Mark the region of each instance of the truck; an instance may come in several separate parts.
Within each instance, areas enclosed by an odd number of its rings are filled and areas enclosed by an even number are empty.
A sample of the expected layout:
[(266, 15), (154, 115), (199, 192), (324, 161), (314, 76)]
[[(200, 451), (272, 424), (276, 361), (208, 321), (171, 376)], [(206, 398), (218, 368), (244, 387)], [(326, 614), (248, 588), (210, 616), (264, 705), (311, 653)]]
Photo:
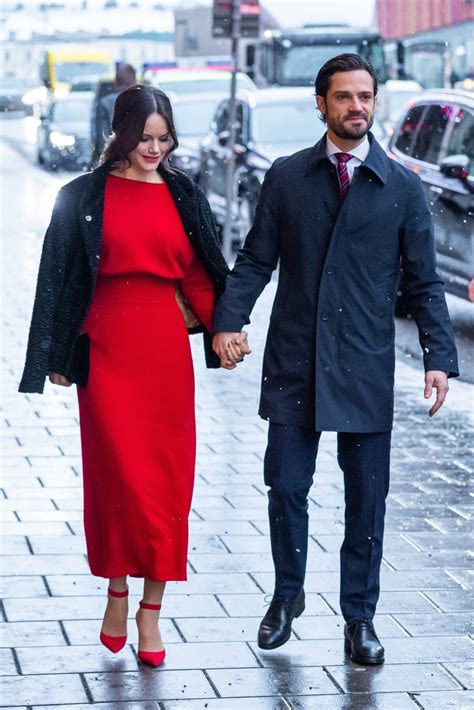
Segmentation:
[(376, 30), (353, 27), (346, 24), (317, 25), (307, 24), (300, 28), (292, 29), (266, 29), (260, 39), (252, 43), (246, 43), (245, 69), (258, 86), (297, 86), (312, 85), (318, 70), (327, 60), (338, 54), (348, 52), (360, 54), (370, 61), (374, 68), (380, 84), (384, 84), (388, 80), (384, 55), (383, 39)]
[(40, 70), (41, 81), (48, 90), (56, 97), (64, 96), (75, 85), (81, 84), (81, 89), (93, 90), (98, 81), (103, 78), (113, 78), (115, 71), (115, 66), (110, 56), (107, 52), (78, 48), (80, 49), (58, 49), (46, 50), (43, 54)]

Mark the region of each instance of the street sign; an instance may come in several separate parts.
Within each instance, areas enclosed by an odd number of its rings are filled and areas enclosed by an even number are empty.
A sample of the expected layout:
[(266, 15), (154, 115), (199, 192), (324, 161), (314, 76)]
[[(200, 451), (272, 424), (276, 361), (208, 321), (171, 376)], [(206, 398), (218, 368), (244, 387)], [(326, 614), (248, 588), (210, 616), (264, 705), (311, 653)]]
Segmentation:
[[(232, 0), (214, 0), (213, 11), (213, 36), (221, 38), (232, 36)], [(241, 37), (259, 37), (260, 13), (260, 7), (259, 0), (241, 0), (240, 4), (241, 18)]]

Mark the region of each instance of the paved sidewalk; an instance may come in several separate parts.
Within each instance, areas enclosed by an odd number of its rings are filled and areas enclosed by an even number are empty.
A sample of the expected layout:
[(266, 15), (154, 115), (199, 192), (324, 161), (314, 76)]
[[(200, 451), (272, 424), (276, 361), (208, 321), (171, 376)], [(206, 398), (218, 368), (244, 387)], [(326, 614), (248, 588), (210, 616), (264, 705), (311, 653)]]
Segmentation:
[(106, 581), (89, 576), (83, 536), (81, 470), (75, 391), (48, 387), (45, 397), (16, 394), (23, 357), (40, 238), (58, 179), (36, 173), (29, 179), (24, 173), (11, 178), (30, 192), (30, 208), (8, 217), (3, 264), (5, 273), (2, 441), (3, 445), (2, 646), (2, 707), (59, 708), (85, 707), (180, 710), (279, 710), (285, 708), (412, 710), (474, 707), (468, 662), (471, 655), (468, 550), (470, 538), (468, 478), (472, 468), (469, 437), (471, 385), (452, 380), (449, 402), (431, 422), (422, 395), (421, 364), (400, 353), (397, 371), (397, 412), (380, 605), (375, 625), (386, 648), (387, 663), (382, 668), (366, 669), (348, 662), (343, 653), (342, 622), (338, 606), (339, 550), (343, 529), (342, 475), (336, 463), (334, 434), (324, 434), (310, 504), (310, 539), (307, 582), (307, 612), (295, 622), (292, 640), (275, 652), (262, 652), (255, 643), (256, 631), (272, 590), (272, 567), (262, 470), (266, 425), (256, 415), (263, 339), (274, 286), (268, 288), (257, 307), (249, 332), (253, 354), (234, 372), (205, 371), (199, 338), (193, 337), (197, 378), (198, 454), (197, 477), (190, 523), (189, 582), (169, 584), (164, 600), (161, 629), (168, 653), (165, 665), (157, 670), (140, 667), (136, 659), (136, 630), (133, 618), (140, 595), (140, 580), (131, 580), (129, 644), (115, 657), (98, 643), (100, 621), (105, 605)]

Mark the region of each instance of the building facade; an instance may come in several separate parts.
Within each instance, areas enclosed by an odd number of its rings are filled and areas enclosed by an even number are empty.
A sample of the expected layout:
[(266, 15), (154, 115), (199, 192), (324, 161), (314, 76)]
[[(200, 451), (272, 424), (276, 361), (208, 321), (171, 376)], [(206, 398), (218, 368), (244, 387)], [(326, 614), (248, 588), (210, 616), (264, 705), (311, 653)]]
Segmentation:
[(386, 51), (390, 75), (394, 78), (413, 78), (426, 88), (458, 86), (466, 79), (474, 79), (474, 0), (377, 0), (376, 9), (378, 29), (386, 41)]

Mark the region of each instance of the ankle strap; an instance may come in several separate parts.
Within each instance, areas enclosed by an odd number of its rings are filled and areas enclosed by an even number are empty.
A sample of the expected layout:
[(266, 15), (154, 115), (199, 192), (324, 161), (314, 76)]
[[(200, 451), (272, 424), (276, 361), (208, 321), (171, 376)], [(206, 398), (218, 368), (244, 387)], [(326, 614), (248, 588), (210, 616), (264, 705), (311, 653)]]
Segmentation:
[(120, 592), (113, 590), (109, 588), (108, 591), (108, 595), (112, 597), (121, 598), (126, 597), (130, 594), (129, 593), (128, 589), (122, 592)]
[(140, 608), (145, 609), (147, 609), (157, 611), (161, 610), (161, 604), (151, 604), (147, 603), (142, 600), (139, 603)]

